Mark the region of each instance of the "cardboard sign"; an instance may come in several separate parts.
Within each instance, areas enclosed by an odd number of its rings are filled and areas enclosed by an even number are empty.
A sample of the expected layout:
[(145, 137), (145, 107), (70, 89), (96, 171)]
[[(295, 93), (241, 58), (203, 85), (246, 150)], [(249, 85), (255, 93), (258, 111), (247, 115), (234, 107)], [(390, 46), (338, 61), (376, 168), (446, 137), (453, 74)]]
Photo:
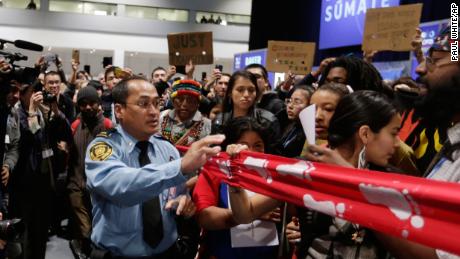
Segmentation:
[(189, 60), (191, 59), (195, 65), (198, 64), (213, 64), (214, 61), (213, 56), (212, 32), (193, 32), (191, 33), (185, 33), (169, 34), (167, 35), (169, 52), (169, 63), (172, 65), (184, 65), (188, 64)]
[(266, 67), (268, 71), (277, 72), (287, 72), (290, 70), (292, 73), (302, 75), (308, 74), (312, 68), (315, 51), (315, 43), (298, 42), (280, 41), (268, 41), (268, 50), (267, 54)]
[(363, 36), (362, 49), (364, 51), (380, 50), (403, 51), (408, 51), (412, 50), (411, 42), (416, 33), (416, 28), (419, 26), (422, 8), (423, 4), (413, 4), (396, 7), (368, 9), (366, 15), (365, 28)]

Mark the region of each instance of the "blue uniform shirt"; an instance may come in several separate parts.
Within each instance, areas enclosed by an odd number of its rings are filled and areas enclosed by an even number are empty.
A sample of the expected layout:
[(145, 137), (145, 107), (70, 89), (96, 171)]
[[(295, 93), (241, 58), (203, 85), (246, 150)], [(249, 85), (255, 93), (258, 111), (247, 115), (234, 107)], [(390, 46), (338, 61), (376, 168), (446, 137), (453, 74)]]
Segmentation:
[(142, 203), (159, 195), (162, 208), (166, 205), (166, 201), (179, 195), (185, 193), (185, 179), (180, 170), (181, 160), (178, 152), (173, 145), (157, 136), (152, 136), (149, 140), (150, 144), (148, 149), (148, 153), (151, 163), (141, 168), (138, 159), (140, 151), (136, 146), (137, 140), (131, 136), (118, 125), (115, 130), (104, 136), (97, 137), (91, 142), (87, 151), (85, 160), (87, 180), (87, 187), (91, 195), (93, 220), (93, 230), (91, 236), (92, 241), (99, 247), (110, 251), (113, 255), (122, 256), (147, 256), (160, 253), (169, 248), (177, 240), (177, 231), (174, 218), (175, 212), (162, 209), (163, 230), (163, 238), (157, 247), (153, 248), (143, 241), (143, 229), (141, 208)]

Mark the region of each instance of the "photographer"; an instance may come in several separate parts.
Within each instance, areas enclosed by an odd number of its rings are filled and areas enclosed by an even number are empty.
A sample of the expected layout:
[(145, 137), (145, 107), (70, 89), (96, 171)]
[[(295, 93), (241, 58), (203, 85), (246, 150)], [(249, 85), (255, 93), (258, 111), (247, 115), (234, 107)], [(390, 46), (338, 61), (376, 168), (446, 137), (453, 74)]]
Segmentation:
[[(65, 160), (63, 156), (67, 151), (67, 146), (71, 139), (70, 127), (64, 115), (59, 109), (56, 100), (44, 102), (43, 93), (30, 85), (22, 85), (20, 91), (20, 103), (16, 106), (19, 117), (21, 138), (19, 142), (19, 157), (17, 165), (11, 177), (11, 192), (10, 197), (13, 205), (10, 210), (12, 215), (23, 219), (25, 229), (23, 253), (24, 258), (44, 258), (45, 254), (51, 210), (52, 201), (55, 189), (56, 174), (62, 172), (62, 165)], [(49, 82), (60, 80), (59, 76), (55, 77), (55, 73), (45, 75), (45, 85), (52, 86), (56, 84)]]
[(19, 123), (19, 118), (16, 109), (14, 108), (15, 104), (19, 101), (19, 86), (20, 84), (13, 80), (10, 91), (7, 96), (8, 115), (6, 132), (5, 139), (5, 153), (3, 158), (3, 162), (1, 174), (2, 185), (1, 186), (1, 193), (2, 199), (1, 210), (3, 215), (7, 216), (8, 197), (7, 186), (11, 173), (14, 169), (18, 160), (19, 153), (18, 149), (20, 136)]
[[(19, 100), (19, 83), (15, 81), (7, 82), (9, 85), (9, 91), (6, 96), (7, 119), (6, 123), (5, 146), (4, 144), (5, 152), (2, 158), (1, 181), (2, 179), (0, 190), (0, 223), (3, 227), (4, 220), (8, 218), (8, 209), (9, 195), (7, 187), (10, 176), (18, 161), (18, 148), (20, 136), (18, 116), (14, 106)], [(3, 234), (8, 231), (8, 226), (4, 231), (2, 230), (0, 234), (0, 258), (5, 258), (6, 254), (7, 238)], [(2, 73), (2, 76), (11, 71), (11, 67), (4, 60), (0, 60), (0, 69)]]
[[(67, 82), (65, 77), (65, 73), (62, 68), (62, 62), (60, 58), (55, 54), (50, 53), (54, 57), (50, 60), (49, 56), (42, 56), (36, 61), (35, 66), (36, 70), (40, 71), (37, 84), (39, 84), (38, 88), (40, 88), (40, 85), (44, 87), (45, 91), (44, 93), (45, 101), (47, 94), (50, 98), (55, 95), (58, 105), (58, 108), (64, 113), (69, 123), (73, 122), (75, 118), (75, 107), (72, 101), (67, 92), (72, 90), (72, 86)], [(54, 62), (56, 67), (57, 71), (49, 71), (52, 62)], [(62, 82), (66, 86), (66, 90), (61, 94), (61, 86)], [(50, 75), (51, 79), (46, 80)], [(74, 69), (73, 63), (72, 68)]]
[(59, 73), (54, 71), (50, 71), (45, 74), (44, 80), (45, 86), (44, 84), (44, 89), (43, 96), (45, 101), (49, 100), (51, 102), (55, 100), (57, 103), (59, 110), (63, 112), (65, 116), (69, 123), (73, 122), (75, 118), (75, 108), (72, 102), (73, 101), (60, 93), (61, 77)]

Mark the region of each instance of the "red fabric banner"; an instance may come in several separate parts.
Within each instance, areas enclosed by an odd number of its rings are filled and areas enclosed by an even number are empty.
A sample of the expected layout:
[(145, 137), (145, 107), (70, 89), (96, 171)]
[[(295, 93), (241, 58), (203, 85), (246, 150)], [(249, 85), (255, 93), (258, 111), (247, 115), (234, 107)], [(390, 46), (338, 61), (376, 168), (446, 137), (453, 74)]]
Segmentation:
[[(450, 183), (396, 174), (342, 167), (275, 156), (261, 153), (244, 152), (231, 159), (226, 152), (221, 152), (206, 163), (203, 170), (218, 176), (231, 185), (240, 187), (300, 206), (305, 206), (335, 217), (339, 217), (378, 231), (417, 242), (432, 247), (448, 251), (460, 255), (460, 185), (456, 183)], [(184, 152), (185, 148), (179, 147)]]

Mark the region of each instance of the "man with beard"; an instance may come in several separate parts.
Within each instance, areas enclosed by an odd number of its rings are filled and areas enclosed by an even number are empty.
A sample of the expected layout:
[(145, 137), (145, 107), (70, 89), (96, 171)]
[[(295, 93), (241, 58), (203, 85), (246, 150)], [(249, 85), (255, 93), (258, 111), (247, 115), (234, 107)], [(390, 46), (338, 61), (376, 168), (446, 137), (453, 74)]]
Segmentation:
[[(417, 67), (417, 72), (421, 77), (421, 82), (425, 83), (428, 91), (426, 95), (420, 103), (419, 112), (425, 122), (429, 126), (441, 129), (446, 129), (446, 140), (442, 148), (432, 161), (425, 174), (427, 178), (458, 183), (460, 182), (460, 73), (460, 62), (454, 62), (450, 60), (450, 45), (449, 41), (450, 27), (446, 27), (436, 39), (434, 45), (430, 48), (429, 55), (424, 62)], [(379, 233), (377, 236), (388, 250), (397, 258), (460, 258), (452, 254), (423, 245)]]
[(83, 87), (78, 93), (77, 98), (77, 104), (80, 111), (80, 115), (72, 125), (73, 138), (75, 144), (71, 151), (70, 157), (68, 186), (67, 186), (72, 213), (74, 226), (74, 239), (70, 241), (70, 245), (76, 258), (85, 258), (85, 255), (89, 256), (90, 250), (91, 214), (91, 203), (86, 186), (85, 168), (84, 166), (86, 149), (90, 142), (102, 131), (112, 128), (111, 120), (104, 117), (100, 107), (101, 101), (96, 89), (91, 86)]

